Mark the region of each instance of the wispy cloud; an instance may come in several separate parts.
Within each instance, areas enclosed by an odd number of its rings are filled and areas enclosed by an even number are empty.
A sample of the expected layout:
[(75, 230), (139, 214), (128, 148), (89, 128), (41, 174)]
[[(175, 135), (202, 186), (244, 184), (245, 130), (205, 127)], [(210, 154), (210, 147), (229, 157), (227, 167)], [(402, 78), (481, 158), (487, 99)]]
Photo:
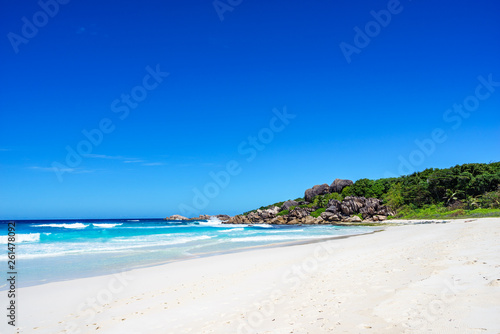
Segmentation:
[(113, 160), (120, 160), (124, 163), (130, 164), (131, 163), (141, 163), (146, 162), (146, 161), (139, 158), (131, 157), (126, 157), (117, 155), (117, 156), (112, 155), (98, 154), (84, 154), (86, 155), (82, 155), (86, 158), (100, 159)]
[(140, 163), (145, 161), (143, 160), (139, 160), (140, 159), (136, 160), (128, 160), (122, 161), (125, 163)]
[(0, 151), (11, 151), (11, 149), (5, 148), (0, 148)]
[(116, 160), (123, 162), (121, 163), (130, 164), (139, 164), (139, 163), (143, 166), (158, 166), (165, 165), (167, 164), (163, 162), (159, 162), (149, 161), (139, 158), (132, 157), (128, 157), (117, 155), (95, 154), (86, 154), (82, 157), (95, 159)]
[(135, 158), (129, 158), (121, 156), (116, 156), (100, 154), (84, 154), (83, 157), (87, 158), (106, 159), (126, 160), (132, 160)]
[(158, 166), (165, 165), (165, 163), (159, 162), (151, 162), (147, 163), (144, 163), (141, 165), (146, 166)]

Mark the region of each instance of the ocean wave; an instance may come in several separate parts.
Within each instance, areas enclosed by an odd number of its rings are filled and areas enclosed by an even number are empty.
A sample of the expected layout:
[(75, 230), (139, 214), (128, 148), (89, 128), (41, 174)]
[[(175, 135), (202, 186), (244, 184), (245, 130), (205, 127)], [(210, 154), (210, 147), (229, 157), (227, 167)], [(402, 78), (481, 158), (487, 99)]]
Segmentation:
[[(28, 242), (38, 242), (40, 239), (40, 233), (30, 233), (28, 234), (17, 234), (15, 237), (15, 242), (13, 243)], [(10, 237), (8, 236), (0, 236), (0, 244), (5, 244), (9, 243), (8, 238)]]
[(58, 228), (77, 229), (81, 229), (85, 228), (89, 226), (89, 224), (77, 223), (55, 223), (51, 224), (39, 224), (31, 225), (31, 227), (53, 227)]
[(302, 229), (295, 230), (293, 229), (278, 229), (276, 230), (272, 230), (264, 232), (266, 233), (270, 233), (274, 234), (279, 233), (291, 233), (304, 232), (304, 230)]
[[(184, 237), (166, 240), (161, 240), (145, 237), (129, 238), (121, 240), (115, 240), (111, 242), (101, 243), (87, 243), (62, 245), (59, 247), (55, 247), (51, 245), (44, 249), (39, 247), (33, 248), (33, 252), (20, 253), (16, 256), (19, 258), (26, 259), (30, 259), (52, 257), (71, 255), (93, 254), (106, 253), (117, 253), (126, 252), (132, 249), (139, 249), (143, 248), (156, 247), (185, 244), (190, 242), (202, 240), (211, 239), (211, 236), (203, 235), (202, 236)], [(127, 241), (126, 245), (122, 244)]]
[(252, 227), (269, 228), (273, 228), (273, 226), (269, 224), (251, 224), (248, 226)]
[(128, 220), (126, 221), (133, 222), (138, 222), (141, 220)]
[(218, 231), (224, 233), (231, 232), (244, 231), (244, 228), (242, 227), (240, 228), (235, 228), (223, 230)]
[(91, 224), (95, 227), (104, 228), (112, 228), (116, 226), (120, 226), (124, 224), (120, 223), (104, 223), (100, 224), (96, 223)]
[(199, 225), (206, 226), (213, 226), (218, 227), (222, 225), (222, 221), (216, 217), (214, 216), (213, 215), (210, 219), (205, 222), (200, 220)]

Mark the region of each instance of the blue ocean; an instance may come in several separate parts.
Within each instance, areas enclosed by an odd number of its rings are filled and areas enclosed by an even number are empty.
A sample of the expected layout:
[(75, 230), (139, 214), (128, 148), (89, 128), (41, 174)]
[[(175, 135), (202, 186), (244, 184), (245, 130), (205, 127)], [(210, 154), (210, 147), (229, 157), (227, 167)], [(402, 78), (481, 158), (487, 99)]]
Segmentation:
[[(194, 257), (214, 255), (223, 252), (239, 251), (254, 247), (271, 246), (293, 242), (305, 242), (334, 237), (366, 233), (375, 230), (370, 227), (347, 227), (323, 225), (319, 226), (273, 225), (260, 224), (254, 225), (232, 225), (222, 224), (217, 219), (206, 221), (167, 221), (160, 219), (111, 219), (106, 220), (42, 220), (16, 221), (16, 267), (19, 287), (34, 285), (55, 281), (107, 274), (140, 267), (160, 264)], [(8, 221), (0, 221), (0, 244), (5, 269), (7, 267)], [(4, 290), (7, 286), (0, 282), (0, 290)]]

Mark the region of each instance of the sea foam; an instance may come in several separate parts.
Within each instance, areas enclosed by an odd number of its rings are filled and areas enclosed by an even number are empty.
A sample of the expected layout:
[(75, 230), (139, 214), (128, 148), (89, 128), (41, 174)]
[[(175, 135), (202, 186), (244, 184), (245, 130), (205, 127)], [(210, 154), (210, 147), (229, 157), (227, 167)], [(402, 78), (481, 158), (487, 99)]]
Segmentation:
[[(15, 239), (14, 243), (27, 242), (38, 242), (40, 239), (40, 233), (30, 233), (28, 234), (19, 234), (15, 235)], [(5, 244), (9, 243), (9, 236), (0, 236), (0, 244)]]
[(81, 229), (85, 228), (89, 226), (89, 224), (77, 223), (55, 223), (51, 224), (41, 224), (31, 225), (31, 227), (51, 227), (58, 228), (77, 229)]

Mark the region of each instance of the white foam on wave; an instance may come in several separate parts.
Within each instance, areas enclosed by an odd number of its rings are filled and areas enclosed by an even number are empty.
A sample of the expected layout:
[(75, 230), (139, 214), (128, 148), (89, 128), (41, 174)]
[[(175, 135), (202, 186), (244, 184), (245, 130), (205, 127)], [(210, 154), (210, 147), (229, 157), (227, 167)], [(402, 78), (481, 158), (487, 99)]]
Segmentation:
[(128, 238), (120, 239), (103, 243), (62, 243), (58, 245), (48, 245), (43, 249), (38, 248), (33, 248), (33, 253), (28, 250), (28, 254), (18, 254), (17, 258), (30, 259), (52, 257), (71, 255), (77, 255), (93, 253), (117, 253), (126, 252), (132, 249), (138, 249), (143, 248), (164, 246), (185, 244), (190, 242), (202, 240), (211, 239), (211, 236), (203, 235), (202, 236), (184, 237), (174, 238), (176, 239), (152, 238), (149, 236)]
[(134, 222), (138, 222), (141, 220), (128, 220), (126, 221)]
[(302, 229), (295, 230), (293, 229), (279, 229), (277, 230), (267, 231), (264, 233), (270, 233), (274, 234), (279, 233), (291, 233), (304, 232), (304, 230)]
[(222, 225), (222, 221), (216, 217), (215, 216), (211, 216), (209, 220), (207, 220), (207, 222), (200, 221), (199, 224), (199, 225), (208, 226), (213, 226), (218, 227)]
[(255, 227), (270, 228), (274, 227), (273, 226), (269, 224), (252, 224), (248, 226)]
[(92, 224), (94, 227), (105, 228), (112, 228), (114, 227), (124, 225), (121, 223), (104, 223), (100, 224), (94, 223)]
[(9, 241), (9, 236), (0, 236), (0, 244), (6, 244), (10, 242), (12, 243), (29, 242), (38, 242), (40, 239), (40, 233), (31, 233), (27, 234), (19, 234), (15, 235), (15, 242)]
[(240, 227), (242, 228), (235, 228), (223, 230), (221, 230), (218, 232), (224, 233), (233, 232), (244, 231), (244, 228)]
[(77, 223), (69, 223), (71, 224), (63, 223), (55, 223), (53, 224), (35, 224), (30, 226), (33, 227), (51, 227), (58, 228), (77, 229), (81, 229), (85, 228), (89, 226), (89, 224)]

